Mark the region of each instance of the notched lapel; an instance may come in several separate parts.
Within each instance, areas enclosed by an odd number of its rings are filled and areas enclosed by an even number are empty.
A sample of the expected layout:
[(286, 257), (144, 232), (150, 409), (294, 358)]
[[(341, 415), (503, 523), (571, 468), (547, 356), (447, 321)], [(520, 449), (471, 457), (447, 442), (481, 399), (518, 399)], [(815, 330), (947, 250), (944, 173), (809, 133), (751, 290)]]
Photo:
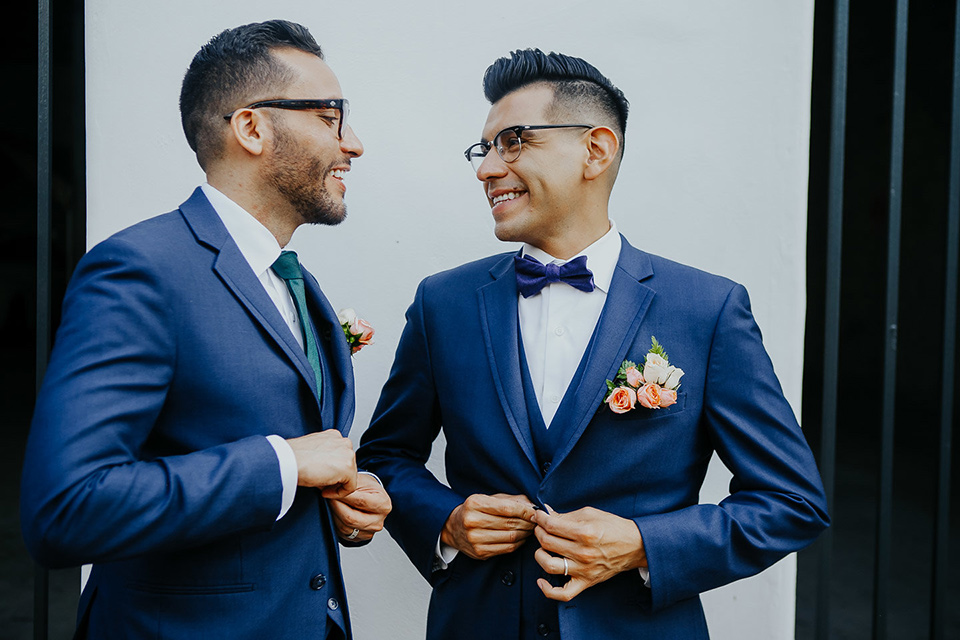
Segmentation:
[(488, 359), (497, 393), (509, 425), (524, 452), (534, 467), (538, 466), (532, 440), (520, 372), (517, 291), (513, 265), (513, 256), (509, 255), (489, 270), (495, 280), (477, 290), (482, 331), (488, 355)]
[(351, 425), (354, 412), (354, 378), (349, 346), (343, 334), (337, 314), (321, 290), (317, 281), (310, 273), (305, 271), (304, 281), (308, 297), (308, 305), (319, 340), (329, 346), (328, 352), (333, 374), (342, 382), (344, 392), (339, 395), (336, 413), (337, 429), (346, 435)]
[(228, 239), (220, 250), (214, 269), (221, 279), (281, 348), (307, 383), (315, 396), (319, 397), (314, 373), (305, 354), (269, 296), (232, 239)]
[(317, 397), (316, 380), (305, 354), (263, 287), (199, 186), (187, 201), (180, 206), (181, 213), (199, 242), (206, 245), (217, 253), (213, 269), (228, 288), (281, 348)]
[(634, 248), (622, 238), (621, 256), (614, 273), (607, 299), (600, 316), (574, 405), (569, 416), (562, 416), (574, 425), (569, 439), (558, 452), (554, 459), (554, 470), (571, 450), (591, 421), (607, 392), (606, 380), (613, 379), (636, 335), (642, 321), (655, 295), (654, 290), (640, 282), (654, 274), (648, 256)]

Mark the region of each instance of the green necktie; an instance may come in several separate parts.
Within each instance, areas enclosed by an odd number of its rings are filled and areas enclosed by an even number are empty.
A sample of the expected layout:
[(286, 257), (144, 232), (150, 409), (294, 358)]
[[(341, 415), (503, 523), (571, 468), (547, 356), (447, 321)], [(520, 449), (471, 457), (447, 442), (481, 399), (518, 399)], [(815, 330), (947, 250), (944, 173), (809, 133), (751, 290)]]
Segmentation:
[(322, 393), (322, 374), (318, 348), (307, 308), (302, 270), (296, 253), (291, 251), (282, 251), (278, 259), (273, 263), (272, 267), (277, 275), (284, 280), (294, 299), (300, 321), (307, 359), (314, 370), (319, 398)]

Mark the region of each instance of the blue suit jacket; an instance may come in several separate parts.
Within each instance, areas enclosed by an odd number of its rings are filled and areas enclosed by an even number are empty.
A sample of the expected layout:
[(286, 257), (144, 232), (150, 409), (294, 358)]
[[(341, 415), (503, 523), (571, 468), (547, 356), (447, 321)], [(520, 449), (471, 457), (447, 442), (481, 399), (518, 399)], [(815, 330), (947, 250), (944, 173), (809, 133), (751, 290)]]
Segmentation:
[[(357, 458), (383, 480), (394, 504), (386, 527), (434, 588), (428, 624), (428, 638), (520, 638), (534, 635), (521, 628), (521, 587), (540, 576), (529, 560), (537, 542), (532, 538), (515, 553), (477, 562), (460, 553), (447, 570), (432, 572), (435, 545), (448, 514), (470, 494), (524, 494), (563, 513), (590, 506), (635, 520), (643, 538), (652, 579), (648, 589), (634, 570), (588, 589), (557, 611), (563, 640), (606, 638), (704, 638), (708, 634), (697, 594), (758, 572), (790, 552), (808, 545), (828, 524), (823, 491), (813, 457), (776, 379), (742, 285), (636, 250), (625, 241), (579, 386), (566, 392), (574, 396), (554, 419), (565, 421), (569, 435), (546, 472), (537, 465), (519, 367), (517, 297), (512, 253), (491, 257), (424, 279), (409, 310), (395, 363)], [(617, 416), (601, 403), (624, 358), (642, 363), (653, 336), (666, 348), (672, 364), (685, 370), (676, 405), (660, 410), (639, 409)], [(719, 505), (698, 505), (698, 493), (714, 450), (732, 472), (731, 495)], [(432, 443), (442, 429), (446, 442), (446, 487), (425, 468)]]
[(326, 360), (324, 406), (319, 406), (315, 378), (304, 352), (199, 188), (178, 210), (132, 226), (93, 248), (79, 263), (64, 300), (62, 321), (34, 415), (22, 478), (21, 517), (27, 547), (40, 563), (52, 567), (96, 563), (80, 604), (80, 632), (98, 638), (324, 638), (328, 623), (349, 630), (336, 539), (326, 504), (317, 491), (300, 489), (291, 510), (278, 522), (282, 488), (277, 457), (265, 434), (291, 438), (328, 427), (348, 432), (354, 413), (353, 373), (348, 349), (334, 312), (311, 275), (305, 277), (309, 309)]

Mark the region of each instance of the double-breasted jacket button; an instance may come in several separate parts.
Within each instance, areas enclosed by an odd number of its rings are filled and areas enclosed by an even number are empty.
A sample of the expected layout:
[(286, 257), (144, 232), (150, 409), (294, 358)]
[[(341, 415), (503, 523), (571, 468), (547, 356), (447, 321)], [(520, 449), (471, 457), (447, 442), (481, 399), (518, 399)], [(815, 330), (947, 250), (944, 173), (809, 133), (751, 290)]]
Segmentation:
[(552, 463), (548, 461), (543, 463), (541, 469), (543, 474), (546, 475), (550, 469), (552, 465)]
[(504, 585), (508, 586), (512, 586), (515, 582), (516, 577), (514, 572), (511, 570), (505, 570), (501, 575), (501, 581)]
[(314, 590), (319, 590), (323, 588), (326, 582), (326, 578), (324, 574), (320, 573), (312, 577), (310, 581), (310, 588)]
[(542, 623), (538, 625), (537, 630), (538, 635), (542, 636), (546, 636), (550, 634), (550, 629), (548, 625)]
[(339, 603), (337, 599), (332, 597), (330, 599), (329, 597), (327, 604), (328, 608), (332, 611), (337, 610), (339, 607)]

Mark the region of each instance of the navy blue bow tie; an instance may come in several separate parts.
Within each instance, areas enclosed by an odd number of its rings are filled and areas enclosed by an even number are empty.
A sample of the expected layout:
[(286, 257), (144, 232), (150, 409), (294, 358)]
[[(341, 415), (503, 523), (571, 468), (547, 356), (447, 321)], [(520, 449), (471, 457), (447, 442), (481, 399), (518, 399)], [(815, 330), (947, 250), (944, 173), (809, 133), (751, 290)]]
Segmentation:
[(595, 287), (593, 279), (593, 274), (586, 266), (587, 256), (580, 256), (562, 265), (550, 264), (544, 265), (529, 255), (521, 257), (518, 255), (514, 257), (518, 290), (524, 298), (528, 298), (538, 293), (548, 284), (556, 282), (563, 282), (581, 291), (592, 292)]

